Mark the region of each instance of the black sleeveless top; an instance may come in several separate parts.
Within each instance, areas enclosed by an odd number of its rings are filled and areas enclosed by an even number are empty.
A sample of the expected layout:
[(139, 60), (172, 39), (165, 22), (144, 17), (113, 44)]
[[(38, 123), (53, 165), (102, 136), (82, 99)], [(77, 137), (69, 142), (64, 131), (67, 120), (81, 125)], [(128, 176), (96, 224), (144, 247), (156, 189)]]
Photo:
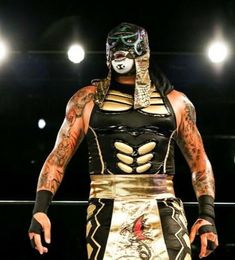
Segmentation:
[(101, 108), (95, 105), (91, 114), (89, 129), (87, 135), (89, 158), (89, 170), (90, 174), (148, 174), (165, 173), (171, 175), (175, 173), (174, 156), (174, 135), (176, 132), (176, 122), (174, 113), (170, 103), (166, 96), (156, 90), (151, 95), (151, 104), (149, 107), (135, 110), (133, 108), (133, 94), (134, 86), (115, 84), (110, 86), (110, 89)]

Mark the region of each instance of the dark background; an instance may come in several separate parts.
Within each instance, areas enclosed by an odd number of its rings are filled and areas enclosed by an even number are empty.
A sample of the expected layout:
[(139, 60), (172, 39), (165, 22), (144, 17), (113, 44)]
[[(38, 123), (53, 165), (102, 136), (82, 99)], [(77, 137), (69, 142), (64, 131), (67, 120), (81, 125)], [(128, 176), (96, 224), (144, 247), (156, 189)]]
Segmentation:
[[(117, 2), (105, 1), (94, 2), (68, 1), (2, 1), (0, 3), (0, 36), (8, 42), (11, 51), (8, 60), (0, 65), (0, 114), (1, 126), (0, 177), (1, 221), (3, 225), (0, 244), (8, 254), (8, 259), (32, 259), (36, 258), (28, 244), (27, 230), (31, 215), (32, 204), (21, 202), (34, 200), (37, 179), (44, 160), (53, 147), (57, 133), (64, 117), (66, 103), (73, 93), (83, 86), (89, 84), (91, 79), (105, 77), (107, 72), (105, 61), (105, 42), (108, 31), (122, 21), (132, 22), (145, 27), (149, 33), (150, 47), (154, 59), (177, 89), (185, 93), (195, 105), (197, 113), (197, 124), (203, 138), (206, 150), (213, 167), (216, 181), (216, 206), (221, 245), (213, 259), (232, 259), (235, 242), (233, 220), (235, 216), (234, 198), (235, 168), (235, 125), (234, 121), (235, 101), (234, 83), (235, 79), (235, 66), (233, 48), (235, 41), (235, 1), (163, 1), (144, 1), (140, 3), (133, 1), (121, 1)], [(55, 237), (51, 251), (50, 259), (60, 255), (61, 259), (84, 259), (84, 240), (80, 240), (84, 233), (85, 213), (85, 204), (78, 206), (72, 204), (56, 205), (51, 208), (51, 215), (54, 225), (53, 233)], [(56, 195), (55, 200), (64, 201), (87, 201), (89, 189), (89, 179), (87, 171), (86, 143), (84, 142), (68, 166), (64, 180)], [(192, 188), (189, 169), (176, 147), (176, 169), (175, 186), (177, 194), (185, 202), (196, 201)], [(208, 61), (205, 53), (207, 45), (219, 32), (231, 46), (231, 56), (222, 66), (216, 66)], [(67, 60), (66, 52), (69, 44), (77, 40), (86, 48), (86, 59), (79, 64), (73, 64)], [(185, 203), (190, 224), (196, 217), (196, 205), (191, 206)], [(37, 124), (39, 118), (44, 118), (47, 122), (46, 129), (38, 129)]]

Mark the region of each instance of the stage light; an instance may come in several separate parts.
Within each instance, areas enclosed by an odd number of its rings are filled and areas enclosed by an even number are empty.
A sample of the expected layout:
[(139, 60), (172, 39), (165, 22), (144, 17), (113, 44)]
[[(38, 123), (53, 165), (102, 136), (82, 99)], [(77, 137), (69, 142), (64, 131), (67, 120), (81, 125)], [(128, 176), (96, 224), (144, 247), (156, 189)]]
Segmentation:
[(45, 128), (46, 124), (46, 121), (43, 119), (39, 119), (38, 122), (38, 127), (41, 129)]
[(225, 61), (228, 56), (229, 52), (229, 49), (226, 43), (222, 41), (214, 41), (209, 45), (207, 54), (208, 54), (209, 59), (214, 63), (221, 63)]
[(85, 56), (85, 52), (82, 46), (78, 44), (75, 44), (71, 46), (70, 47), (67, 53), (69, 60), (74, 63), (79, 63), (83, 60)]
[(6, 45), (3, 41), (0, 40), (0, 63), (2, 61), (7, 57), (8, 53), (8, 49)]

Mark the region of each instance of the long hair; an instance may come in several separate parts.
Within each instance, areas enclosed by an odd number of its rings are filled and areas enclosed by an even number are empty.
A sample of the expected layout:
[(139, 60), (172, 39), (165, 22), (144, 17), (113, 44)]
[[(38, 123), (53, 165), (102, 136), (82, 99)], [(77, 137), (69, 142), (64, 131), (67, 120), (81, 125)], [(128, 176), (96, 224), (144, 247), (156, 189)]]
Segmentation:
[(162, 71), (156, 63), (156, 62), (153, 61), (153, 59), (150, 59), (150, 64), (149, 71), (151, 80), (153, 81), (160, 92), (165, 95), (172, 91), (174, 88), (170, 81)]

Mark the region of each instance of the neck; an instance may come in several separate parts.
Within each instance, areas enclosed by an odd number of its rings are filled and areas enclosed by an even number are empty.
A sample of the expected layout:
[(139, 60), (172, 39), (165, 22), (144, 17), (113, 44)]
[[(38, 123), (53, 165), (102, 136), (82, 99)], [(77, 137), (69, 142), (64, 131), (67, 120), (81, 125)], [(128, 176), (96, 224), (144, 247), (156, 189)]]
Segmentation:
[(121, 84), (132, 85), (136, 84), (135, 83), (135, 75), (121, 76), (120, 75), (115, 77), (115, 81)]

